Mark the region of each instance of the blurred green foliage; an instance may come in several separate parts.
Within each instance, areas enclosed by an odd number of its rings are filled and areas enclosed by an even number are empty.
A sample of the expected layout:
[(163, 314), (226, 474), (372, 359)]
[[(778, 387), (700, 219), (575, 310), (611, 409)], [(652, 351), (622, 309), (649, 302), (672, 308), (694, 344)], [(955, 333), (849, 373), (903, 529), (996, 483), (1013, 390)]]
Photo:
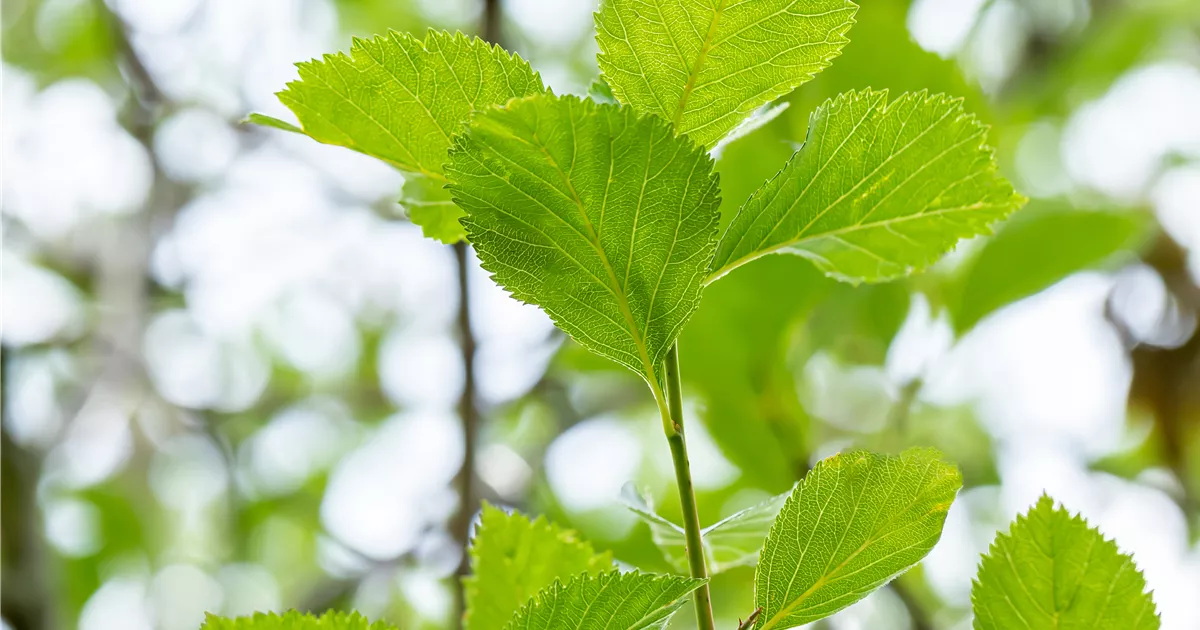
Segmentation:
[[(438, 599), (402, 587), (410, 576), (433, 576), (445, 587), (455, 579), (437, 554), (413, 551), (398, 558), (370, 558), (333, 539), (320, 514), (335, 462), (326, 464), (297, 487), (278, 495), (257, 492), (242, 479), (244, 450), (275, 414), (315, 395), (339, 401), (358, 430), (353, 446), (399, 409), (382, 389), (379, 362), (387, 331), (407, 322), (364, 314), (355, 320), (360, 351), (354, 368), (334, 382), (322, 382), (271, 355), (269, 385), (257, 401), (244, 410), (176, 409), (155, 394), (140, 357), (113, 358), (98, 327), (99, 315), (118, 307), (101, 295), (106, 272), (81, 239), (42, 242), (11, 215), (5, 200), (5, 256), (22, 256), (71, 283), (85, 298), (89, 315), (80, 338), (25, 344), (4, 342), (4, 426), (2, 523), (3, 617), (13, 630), (75, 629), (86, 606), (115, 575), (150, 575), (178, 563), (193, 564), (212, 575), (234, 566), (261, 566), (277, 584), (279, 606), (318, 610), (371, 605), (373, 615), (409, 629), (452, 627), (448, 614), (432, 614)], [(680, 341), (685, 390), (716, 449), (737, 471), (723, 486), (702, 488), (697, 499), (705, 525), (788, 489), (823, 454), (850, 446), (895, 453), (913, 445), (935, 446), (960, 465), (967, 490), (1003, 483), (998, 437), (974, 404), (941, 405), (923, 392), (922, 374), (896, 383), (886, 364), (894, 341), (918, 301), (926, 301), (955, 338), (967, 338), (1010, 306), (1082, 271), (1116, 272), (1135, 264), (1161, 279), (1183, 321), (1200, 313), (1200, 300), (1185, 248), (1162, 229), (1147, 199), (1111, 199), (1084, 187), (1033, 200), (994, 236), (959, 245), (961, 252), (922, 276), (888, 285), (852, 287), (836, 284), (799, 257), (774, 255), (711, 285)], [(761, 181), (777, 172), (803, 139), (813, 109), (835, 93), (866, 88), (951, 93), (988, 124), (1005, 173), (1023, 190), (1018, 148), (1036, 123), (1062, 128), (1075, 113), (1137, 68), (1163, 60), (1195, 67), (1200, 61), (1200, 4), (1190, 0), (1091, 0), (1066, 28), (1052, 21), (1031, 1), (998, 2), (1022, 17), (1008, 32), (1014, 53), (1000, 81), (984, 81), (976, 47), (993, 45), (977, 17), (960, 50), (944, 57), (921, 49), (907, 28), (908, 0), (864, 0), (843, 53), (829, 69), (781, 100), (789, 107), (761, 128), (719, 149), (716, 166), (722, 182), (722, 226)], [(514, 400), (485, 406), (482, 445), (508, 448), (530, 470), (530, 481), (514, 494), (487, 497), (576, 529), (623, 564), (670, 572), (647, 527), (619, 507), (578, 511), (558, 496), (547, 474), (546, 453), (559, 435), (595, 418), (611, 419), (635, 434), (650, 429), (634, 481), (648, 487), (664, 517), (678, 522), (678, 504), (655, 459), (666, 458), (653, 409), (640, 381), (565, 340), (534, 387)], [(51, 445), (18, 443), (9, 435), (20, 362), (56, 353), (75, 359), (72, 376), (56, 382), (55, 397), (70, 419), (108, 366), (132, 364), (133, 389), (153, 413), (186, 417), (179, 430), (213, 445), (229, 475), (213, 513), (181, 517), (154, 494), (153, 479), (169, 456), (146, 418), (132, 424), (132, 451), (118, 472), (86, 488), (70, 489), (52, 476)], [(1128, 445), (1087, 462), (1094, 470), (1163, 491), (1200, 532), (1200, 338), (1194, 330), (1164, 346), (1136, 337), (1115, 307), (1106, 312), (1128, 358), (1131, 375)], [(111, 12), (124, 3), (95, 0), (5, 0), (1, 11), (6, 98), (18, 72), (42, 89), (66, 78), (88, 78), (112, 96), (128, 129), (139, 123), (137, 73), (131, 57), (154, 49)], [(367, 36), (388, 29), (418, 33), (428, 26), (476, 30), (477, 13), (463, 11), (458, 22), (429, 1), (341, 0), (335, 3), (294, 3), (297, 12), (318, 4), (338, 19), (336, 48), (349, 48), (349, 35)], [(507, 44), (564, 86), (587, 86), (598, 73), (589, 31), (566, 43), (542, 38), (508, 15), (501, 30)], [(914, 629), (951, 628), (963, 620), (964, 608), (914, 571), (885, 596), (905, 605)], [(841, 405), (866, 414), (882, 405), (881, 422), (845, 425), (816, 412), (811, 365), (826, 365), (836, 375), (864, 375)], [(152, 195), (144, 213), (102, 221), (124, 244), (159, 229), (204, 186), (166, 186), (173, 196)], [(95, 512), (94, 546), (75, 553), (46, 538), (47, 510), (60, 499), (79, 501)], [(713, 578), (716, 615), (727, 622), (745, 615), (753, 599), (750, 569), (736, 568)], [(181, 289), (148, 275), (137, 279), (148, 295), (131, 322), (189, 303)], [(167, 101), (146, 108), (152, 131), (184, 104)], [(274, 139), (239, 134), (239, 151), (247, 155)], [(197, 521), (216, 523), (197, 535)], [(156, 180), (170, 179), (157, 164)]]

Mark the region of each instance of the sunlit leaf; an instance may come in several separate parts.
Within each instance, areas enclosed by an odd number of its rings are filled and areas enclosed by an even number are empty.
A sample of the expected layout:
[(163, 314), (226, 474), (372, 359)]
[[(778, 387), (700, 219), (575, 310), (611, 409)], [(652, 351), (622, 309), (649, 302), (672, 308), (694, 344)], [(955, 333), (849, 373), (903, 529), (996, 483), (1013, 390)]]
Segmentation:
[[(478, 39), (430, 30), (424, 39), (394, 32), (368, 40), (355, 39), (349, 54), (336, 54), (298, 64), (300, 80), (289, 83), (277, 96), (298, 117), (300, 127), (262, 115), (251, 115), (252, 122), (303, 133), (320, 142), (347, 147), (379, 159), (402, 170), (429, 178), (438, 186), (446, 184), (443, 169), (452, 136), (461, 131), (472, 112), (507, 102), (511, 98), (544, 92), (541, 79), (524, 60)], [(460, 215), (451, 204), (421, 206), (409, 218), (426, 228), (427, 234), (449, 241), (461, 239), (461, 231), (446, 227)]]
[(856, 5), (847, 0), (710, 0), (687, 2), (632, 0), (605, 0), (595, 18), (599, 51), (598, 64), (618, 101), (632, 105), (640, 113), (652, 113), (672, 122), (680, 134), (686, 134), (709, 148), (715, 145), (755, 110), (786, 94), (824, 69), (848, 41), (845, 35), (853, 23)]
[(567, 580), (582, 573), (599, 573), (613, 569), (611, 552), (597, 553), (590, 544), (578, 539), (573, 531), (561, 529), (542, 517), (532, 521), (518, 513), (508, 513), (484, 503), (479, 525), (470, 547), (472, 575), (464, 580), (464, 596), (466, 607), (464, 627), (470, 630), (499, 630), (532, 597), (558, 579)]
[(1007, 534), (999, 534), (983, 559), (972, 593), (976, 630), (1007, 630), (1011, 628), (1113, 630), (1155, 630), (1160, 627), (1160, 621), (1142, 575), (1131, 558), (1078, 516), (1073, 517), (1064, 509), (1055, 507), (1051, 497), (1043, 496), (1029, 512), (1018, 517)]
[(463, 221), (485, 269), (519, 300), (541, 306), (559, 326), (587, 348), (630, 368), (661, 392), (661, 366), (667, 351), (698, 304), (704, 271), (713, 251), (719, 201), (718, 186), (709, 155), (686, 139), (674, 136), (666, 123), (654, 117), (639, 117), (629, 108), (566, 97), (543, 96), (520, 100), (476, 116), (469, 134), (460, 137), (450, 155), (451, 192), (468, 215)]
[(929, 449), (909, 449), (897, 457), (857, 451), (835, 455), (819, 462), (794, 490), (775, 521), (762, 552), (756, 575), (755, 604), (764, 609), (754, 628), (789, 628), (816, 621), (851, 605), (888, 582), (923, 558), (940, 538), (947, 512), (962, 482), (957, 468), (941, 461), (937, 452)]
[(685, 602), (684, 597), (703, 584), (705, 580), (674, 576), (634, 573), (622, 573), (616, 571), (597, 575), (581, 575), (564, 584), (557, 581), (542, 591), (513, 617), (506, 627), (509, 630), (638, 630), (664, 627), (671, 617)]
[(989, 232), (991, 224), (1013, 212), (1025, 199), (1014, 193), (1010, 184), (998, 176), (991, 151), (984, 143), (985, 127), (963, 111), (960, 102), (943, 95), (906, 94), (889, 103), (886, 92), (867, 91), (842, 94), (813, 113), (807, 141), (780, 172), (747, 200), (720, 240), (710, 281), (753, 259), (775, 252), (795, 253), (809, 259), (830, 276), (853, 282), (890, 280), (926, 266), (951, 249), (960, 239)]
[[(760, 550), (776, 516), (789, 495), (785, 493), (770, 498), (760, 503), (740, 511), (702, 530), (702, 539), (708, 571), (713, 575), (738, 566), (752, 566), (757, 563)], [(688, 562), (684, 529), (657, 513), (653, 505), (631, 485), (626, 485), (622, 492), (622, 499), (626, 506), (650, 527), (652, 538), (669, 562), (681, 573), (688, 572)]]
[(381, 621), (371, 623), (357, 613), (350, 613), (331, 611), (319, 617), (294, 611), (290, 611), (283, 614), (269, 613), (256, 613), (251, 616), (229, 619), (209, 614), (200, 630), (395, 630), (394, 626)]

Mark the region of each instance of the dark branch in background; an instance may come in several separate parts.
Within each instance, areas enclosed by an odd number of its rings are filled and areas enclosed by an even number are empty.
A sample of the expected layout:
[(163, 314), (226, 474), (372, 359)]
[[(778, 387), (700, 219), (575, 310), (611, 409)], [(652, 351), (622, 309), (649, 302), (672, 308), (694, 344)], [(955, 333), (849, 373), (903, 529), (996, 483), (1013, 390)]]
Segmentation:
[[(888, 413), (886, 430), (899, 437), (903, 445), (905, 437), (913, 407), (917, 400), (924, 383), (922, 376), (917, 376), (902, 385), (896, 399)], [(934, 626), (930, 618), (930, 614), (910, 586), (899, 578), (889, 583), (888, 587), (898, 598), (904, 606), (912, 622), (912, 630), (933, 630)]]
[(898, 578), (889, 584), (889, 588), (895, 593), (905, 607), (912, 622), (912, 630), (935, 630), (929, 614), (917, 596), (908, 585)]
[[(1190, 338), (1179, 340), (1177, 347), (1165, 348), (1140, 341), (1114, 311), (1111, 294), (1104, 313), (1130, 356), (1133, 374), (1127, 403), (1131, 408), (1150, 412), (1154, 424), (1157, 455), (1179, 480), (1181, 493), (1174, 497), (1187, 519), (1193, 537), (1200, 529), (1200, 492), (1189, 466), (1188, 440), (1192, 440), (1200, 429), (1200, 389), (1195, 386), (1200, 380), (1200, 328), (1194, 328)], [(1052, 37), (1036, 32), (1027, 40), (1021, 63), (1002, 87), (997, 102), (1011, 102), (1021, 89), (1045, 90), (1055, 85), (1057, 64), (1079, 50), (1076, 43), (1087, 40), (1090, 32), (1085, 30), (1072, 37)], [(1167, 286), (1181, 317), (1200, 317), (1200, 288), (1188, 273), (1185, 250), (1160, 228), (1157, 240), (1141, 254), (1142, 261), (1156, 271)], [(1122, 18), (1119, 12), (1125, 3), (1115, 0), (1092, 0), (1089, 29)]]
[(760, 607), (755, 610), (743, 621), (739, 622), (738, 630), (748, 630), (753, 627), (756, 621), (763, 611), (763, 607)]
[(130, 97), (122, 114), (124, 125), (145, 151), (154, 173), (151, 187), (141, 212), (107, 222), (102, 229), (106, 229), (94, 272), (96, 279), (96, 299), (103, 314), (98, 325), (96, 354), (104, 360), (99, 384), (119, 390), (149, 390), (150, 386), (141, 361), (141, 339), (150, 310), (150, 294), (155, 288), (149, 278), (149, 264), (156, 232), (171, 220), (191, 192), (167, 177), (154, 150), (154, 132), (170, 104), (131, 42), (129, 27), (118, 14), (103, 5), (118, 56), (116, 60), (130, 92)]
[[(82, 405), (96, 392), (112, 392), (138, 401), (149, 387), (139, 361), (121, 360), (125, 356), (140, 356), (140, 345), (148, 308), (148, 269), (156, 210), (178, 208), (181, 189), (164, 176), (153, 152), (153, 132), (167, 101), (130, 43), (125, 23), (103, 3), (99, 3), (109, 24), (117, 50), (116, 61), (131, 92), (123, 122), (132, 136), (143, 146), (154, 167), (154, 181), (143, 211), (127, 217), (107, 219), (93, 227), (100, 232), (91, 272), (96, 292), (95, 298), (100, 316), (90, 345), (78, 350), (94, 356), (100, 371)], [(41, 456), (16, 444), (4, 430), (2, 448), (3, 482), (1, 525), (4, 550), (2, 614), (13, 630), (52, 630), (61, 624), (55, 613), (58, 596), (48, 574), (53, 563), (44, 541), (36, 490), (42, 466)], [(11, 352), (5, 349), (2, 384), (8, 389)], [(8, 391), (1, 398), (8, 403)]]
[(486, 41), (494, 45), (502, 45), (501, 23), (502, 19), (502, 9), (500, 0), (483, 0), (482, 28), (481, 37)]
[[(155, 393), (142, 358), (141, 345), (154, 294), (163, 290), (151, 280), (149, 269), (154, 243), (193, 194), (193, 190), (168, 178), (154, 148), (154, 135), (159, 123), (178, 106), (163, 92), (132, 42), (131, 30), (118, 13), (101, 3), (116, 48), (117, 62), (131, 95), (122, 114), (124, 125), (145, 151), (153, 172), (151, 188), (141, 212), (109, 223), (95, 271), (97, 278), (97, 300), (108, 315), (102, 317), (95, 335), (95, 352), (102, 360), (102, 371), (95, 388), (135, 394), (131, 399), (174, 407)], [(221, 455), (231, 475), (235, 464), (231, 445), (209, 413), (197, 411), (186, 413), (190, 429), (207, 438)], [(232, 531), (241, 501), (234, 484), (229, 483), (226, 489), (229, 503), (229, 526)]]
[(922, 377), (918, 376), (902, 384), (896, 400), (889, 412), (887, 418), (887, 429), (901, 437), (905, 436), (908, 428), (912, 409), (919, 395), (924, 384)]
[[(51, 630), (56, 627), (48, 572), (48, 555), (42, 533), (42, 525), (36, 492), (41, 465), (41, 456), (14, 443), (8, 431), (9, 417), (4, 417), (0, 434), (0, 541), (2, 545), (3, 568), (0, 574), (0, 614), (13, 630)], [(12, 355), (7, 347), (0, 355), (0, 400), (6, 413), (9, 402)]]
[[(1188, 339), (1180, 340), (1172, 347), (1163, 347), (1140, 341), (1114, 308), (1111, 294), (1105, 305), (1105, 317), (1114, 328), (1130, 356), (1133, 370), (1128, 399), (1130, 408), (1149, 412), (1154, 424), (1153, 438), (1157, 453), (1179, 482), (1181, 491), (1175, 498), (1193, 532), (1199, 527), (1200, 489), (1196, 487), (1189, 465), (1188, 445), (1200, 429), (1200, 387), (1200, 327), (1194, 327)], [(1180, 320), (1200, 318), (1200, 286), (1194, 283), (1188, 270), (1186, 250), (1164, 233), (1160, 233), (1153, 246), (1142, 255), (1142, 260), (1160, 275), (1174, 301)]]
[[(457, 317), (457, 325), (464, 377), (459, 410), (464, 439), (463, 462), (456, 479), (460, 502), (458, 512), (451, 523), (451, 534), (463, 552), (456, 574), (457, 581), (469, 574), (470, 564), (467, 552), (471, 524), (479, 502), (478, 482), (474, 466), (480, 429), (480, 416), (477, 404), (475, 382), (475, 364), (476, 344), (471, 322), (469, 287), (470, 257), (469, 245), (461, 240), (453, 246), (457, 268), (459, 303)], [(501, 7), (499, 0), (484, 0), (481, 37), (489, 43), (500, 44)], [(461, 621), (464, 605), (459, 585), (455, 583), (456, 601), (455, 618)]]
[(475, 372), (474, 363), (476, 344), (470, 320), (469, 284), (470, 256), (469, 246), (462, 240), (453, 246), (457, 268), (459, 301), (457, 317), (457, 325), (464, 378), (461, 396), (458, 407), (464, 439), (463, 460), (455, 481), (459, 496), (459, 509), (451, 524), (451, 534), (464, 552), (456, 573), (457, 578), (469, 574), (469, 558), (466, 552), (471, 524), (476, 508), (478, 497), (474, 465), (479, 434), (479, 416), (475, 396)]

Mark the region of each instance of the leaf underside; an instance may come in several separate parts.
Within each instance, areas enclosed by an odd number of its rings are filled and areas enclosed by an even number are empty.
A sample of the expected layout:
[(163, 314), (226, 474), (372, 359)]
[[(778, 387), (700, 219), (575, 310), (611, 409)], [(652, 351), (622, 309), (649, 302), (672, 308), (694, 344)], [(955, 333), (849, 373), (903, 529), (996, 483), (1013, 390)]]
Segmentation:
[(1006, 217), (1026, 201), (997, 172), (991, 149), (985, 145), (986, 127), (962, 110), (961, 101), (942, 95), (909, 92), (888, 103), (886, 90), (843, 93), (818, 108), (812, 115), (806, 141), (784, 168), (746, 201), (723, 235), (711, 268), (710, 283), (740, 265), (772, 252), (789, 252), (809, 259), (828, 275), (849, 282), (890, 280), (922, 269), (953, 248), (960, 239), (989, 233), (993, 223)]
[(1078, 516), (1073, 517), (1064, 509), (1056, 508), (1051, 497), (1043, 496), (1029, 512), (1018, 517), (1007, 534), (1000, 533), (983, 559), (972, 592), (975, 630), (1006, 630), (1013, 628), (1081, 630), (1157, 630), (1161, 623), (1143, 577), (1130, 556), (1126, 555)]
[[(702, 541), (710, 576), (738, 566), (752, 566), (756, 564), (765, 539), (776, 516), (789, 495), (785, 493), (740, 511), (702, 530)], [(688, 558), (686, 550), (686, 535), (684, 529), (657, 513), (652, 505), (631, 486), (625, 486), (622, 495), (625, 505), (650, 527), (652, 538), (665, 557), (677, 571), (685, 574), (688, 570)]]
[(455, 243), (465, 238), (465, 230), (460, 222), (465, 213), (454, 204), (449, 192), (445, 188), (446, 181), (424, 175), (411, 173), (406, 175), (402, 191), (401, 202), (410, 221), (421, 227), (424, 236), (438, 240), (444, 243)]
[(357, 613), (350, 613), (330, 611), (319, 617), (294, 611), (290, 611), (282, 614), (268, 613), (256, 613), (251, 616), (228, 619), (209, 614), (200, 630), (395, 630), (394, 626), (380, 621), (371, 623)]
[(756, 109), (783, 96), (824, 69), (848, 41), (845, 35), (851, 26), (857, 6), (848, 0), (606, 0), (595, 17), (599, 67), (618, 101), (629, 104), (641, 113), (652, 113), (672, 122), (678, 131), (710, 149)]
[[(305, 134), (322, 143), (346, 147), (384, 161), (405, 172), (428, 178), (438, 187), (445, 184), (443, 169), (452, 136), (462, 130), (472, 112), (507, 102), (511, 98), (545, 92), (541, 78), (523, 59), (474, 37), (430, 30), (423, 40), (397, 31), (367, 40), (355, 38), (349, 54), (333, 54), (298, 64), (300, 80), (289, 83), (277, 96), (298, 118), (301, 128), (261, 115), (252, 115), (250, 121)], [(410, 219), (426, 228), (428, 234), (451, 243), (462, 238), (462, 230), (455, 224), (460, 212), (449, 203), (410, 209)], [(413, 199), (414, 203), (428, 203), (430, 199)]]
[(698, 304), (704, 272), (712, 254), (720, 200), (718, 184), (709, 155), (686, 139), (675, 137), (668, 124), (654, 117), (638, 117), (628, 108), (548, 95), (513, 101), (507, 107), (476, 114), (468, 133), (456, 140), (447, 169), (455, 202), (467, 213), (464, 223), (485, 269), (517, 299), (542, 307), (557, 325), (589, 349), (628, 367), (661, 391), (661, 364), (669, 348)]
[(835, 455), (819, 462), (790, 495), (774, 524), (764, 546), (756, 573), (755, 604), (763, 608), (755, 629), (791, 628), (824, 618), (855, 603), (917, 563), (939, 540), (948, 509), (963, 482), (957, 468), (941, 461), (933, 449), (909, 449), (897, 457), (857, 451)]
[(596, 575), (581, 575), (564, 584), (558, 580), (542, 591), (513, 617), (506, 627), (507, 630), (638, 630), (663, 628), (672, 616), (685, 602), (684, 597), (703, 584), (705, 580), (674, 576), (613, 572)]
[(470, 546), (472, 575), (464, 580), (465, 615), (464, 626), (468, 630), (500, 630), (519, 608), (523, 606), (535, 595), (558, 579), (567, 579), (586, 572), (592, 575), (613, 569), (611, 553), (597, 553), (591, 545), (579, 539), (573, 531), (561, 529), (542, 517), (532, 521), (515, 512), (510, 514), (485, 503), (482, 511), (480, 524)]

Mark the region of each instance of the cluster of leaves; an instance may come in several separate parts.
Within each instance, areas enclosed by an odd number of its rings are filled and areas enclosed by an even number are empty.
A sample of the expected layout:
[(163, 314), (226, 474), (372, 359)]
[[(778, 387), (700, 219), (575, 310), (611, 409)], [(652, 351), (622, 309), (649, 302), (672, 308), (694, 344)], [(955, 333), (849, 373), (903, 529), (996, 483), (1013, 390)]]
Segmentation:
[[(715, 573), (735, 565), (748, 555), (757, 566), (753, 627), (759, 630), (794, 627), (824, 618), (855, 603), (919, 562), (939, 539), (948, 509), (962, 483), (957, 468), (940, 460), (935, 450), (913, 449), (893, 457), (855, 450), (823, 459), (792, 491), (720, 522), (705, 531), (705, 544), (714, 558), (737, 556), (737, 562), (711, 564)], [(661, 628), (704, 579), (616, 570), (610, 553), (597, 553), (589, 543), (541, 518), (534, 520), (485, 505), (470, 551), (474, 575), (465, 584), (467, 630), (497, 630), (569, 628), (577, 630)], [(1086, 523), (1045, 497), (998, 536), (983, 560), (972, 592), (976, 629), (1080, 627), (1150, 630), (1160, 627), (1153, 603), (1133, 560)], [(341, 613), (330, 613), (319, 619), (292, 613), (281, 616), (261, 615), (233, 620), (210, 617), (204, 630), (384, 630), (386, 626)], [(679, 528), (641, 503), (630, 507), (660, 532), (661, 549), (668, 559), (678, 557)]]
[[(847, 0), (676, 3), (609, 0), (595, 16), (602, 78), (587, 98), (554, 95), (525, 61), (481, 40), (432, 31), (423, 39), (397, 33), (355, 42), (350, 52), (300, 64), (300, 78), (279, 94), (301, 126), (256, 114), (251, 120), (366, 153), (407, 173), (404, 204), (427, 235), (449, 243), (467, 238), (494, 280), (518, 299), (538, 306), (581, 345), (644, 378), (659, 405), (668, 437), (682, 432), (668, 409), (668, 358), (708, 286), (752, 261), (777, 252), (808, 258), (825, 275), (854, 284), (892, 280), (926, 268), (964, 239), (984, 234), (1025, 202), (997, 172), (984, 126), (951, 96), (866, 90), (843, 91), (812, 110), (805, 143), (733, 212), (722, 217), (721, 186), (711, 154), (730, 139), (750, 133), (780, 110), (767, 107), (824, 69), (845, 45), (857, 7)], [(824, 618), (858, 601), (917, 563), (939, 539), (946, 514), (962, 482), (960, 472), (932, 451), (916, 449), (894, 457), (853, 450), (821, 461), (791, 493), (704, 529), (704, 556), (711, 571), (756, 562), (754, 628), (790, 628)], [(468, 628), (659, 628), (706, 579), (613, 571), (610, 558), (550, 524), (487, 508), (472, 550), (475, 574), (466, 584)], [(1102, 628), (1155, 628), (1158, 622), (1140, 575), (1112, 543), (1045, 499), (998, 541), (983, 564), (974, 594), (978, 628), (1093, 624)], [(672, 565), (684, 566), (687, 533), (632, 496)], [(332, 628), (367, 627), (357, 618), (338, 616), (320, 619), (261, 617), (249, 624), (293, 623)]]
[(853, 282), (889, 280), (926, 267), (964, 238), (982, 234), (1025, 201), (997, 173), (984, 126), (963, 110), (961, 100), (918, 92), (890, 99), (886, 92), (850, 90), (813, 111), (807, 140), (775, 176), (759, 187), (732, 217), (717, 243), (721, 192), (708, 151), (757, 121), (754, 112), (811, 78), (840, 52), (857, 7), (844, 0), (809, 0), (682, 9), (627, 1), (606, 2), (595, 18), (604, 88), (618, 103), (550, 94), (528, 63), (480, 40), (431, 31), (423, 40), (399, 33), (355, 42), (350, 52), (300, 64), (300, 78), (279, 95), (301, 122), (301, 127), (257, 114), (251, 119), (378, 157), (412, 176), (405, 202), (413, 219), (432, 237), (451, 242), (467, 237), (496, 281), (521, 300), (540, 306), (578, 342), (642, 375), (662, 401), (662, 360), (699, 303), (702, 289), (734, 269), (770, 253), (789, 252), (809, 259), (830, 276)]

